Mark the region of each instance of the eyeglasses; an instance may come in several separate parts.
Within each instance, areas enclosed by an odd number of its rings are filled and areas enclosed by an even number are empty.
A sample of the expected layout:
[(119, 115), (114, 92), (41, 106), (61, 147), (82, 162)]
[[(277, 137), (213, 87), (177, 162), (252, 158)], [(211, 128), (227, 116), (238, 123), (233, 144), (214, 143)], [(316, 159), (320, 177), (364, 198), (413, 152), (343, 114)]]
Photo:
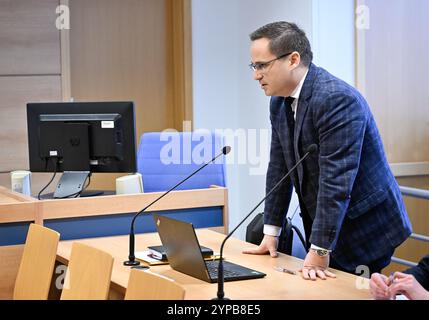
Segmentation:
[(250, 63), (249, 66), (253, 71), (262, 71), (266, 69), (271, 63), (275, 61), (283, 58), (293, 53), (294, 51), (287, 53), (273, 59), (269, 61), (265, 62)]

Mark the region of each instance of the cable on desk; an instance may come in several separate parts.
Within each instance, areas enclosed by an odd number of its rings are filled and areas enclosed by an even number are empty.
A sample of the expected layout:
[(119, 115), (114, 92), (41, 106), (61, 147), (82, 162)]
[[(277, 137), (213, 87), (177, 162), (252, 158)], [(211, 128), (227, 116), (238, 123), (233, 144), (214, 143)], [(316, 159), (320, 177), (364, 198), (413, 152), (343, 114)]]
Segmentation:
[[(51, 184), (55, 177), (57, 172), (58, 160), (58, 158), (56, 157), (51, 157), (50, 160), (51, 158), (54, 162), (54, 173), (51, 179), (48, 183), (48, 184), (43, 187), (38, 194), (38, 200), (41, 200), (41, 195), (44, 190)], [(47, 169), (49, 159), (47, 159), (46, 163), (46, 167)]]

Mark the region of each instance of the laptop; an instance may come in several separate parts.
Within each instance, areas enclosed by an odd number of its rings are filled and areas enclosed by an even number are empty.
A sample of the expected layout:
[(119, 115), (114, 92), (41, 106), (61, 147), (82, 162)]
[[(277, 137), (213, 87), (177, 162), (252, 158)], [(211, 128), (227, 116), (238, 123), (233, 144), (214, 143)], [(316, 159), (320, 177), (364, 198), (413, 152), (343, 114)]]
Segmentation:
[[(205, 261), (203, 257), (193, 224), (154, 214), (153, 217), (163, 246), (166, 252), (168, 260), (172, 268), (175, 270), (207, 282), (213, 283), (217, 282), (218, 270), (217, 270), (219, 261), (215, 260)], [(223, 261), (224, 273), (224, 277), (225, 281), (232, 281), (261, 278), (267, 275), (263, 273), (227, 261)]]

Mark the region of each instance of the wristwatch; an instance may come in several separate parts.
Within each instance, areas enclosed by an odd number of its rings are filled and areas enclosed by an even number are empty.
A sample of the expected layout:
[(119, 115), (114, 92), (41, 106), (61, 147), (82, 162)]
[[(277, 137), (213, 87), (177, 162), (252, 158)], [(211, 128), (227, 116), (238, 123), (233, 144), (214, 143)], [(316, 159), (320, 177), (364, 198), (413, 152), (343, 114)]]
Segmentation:
[(310, 249), (316, 252), (318, 256), (319, 255), (320, 257), (324, 257), (328, 255), (329, 255), (329, 251), (324, 249)]

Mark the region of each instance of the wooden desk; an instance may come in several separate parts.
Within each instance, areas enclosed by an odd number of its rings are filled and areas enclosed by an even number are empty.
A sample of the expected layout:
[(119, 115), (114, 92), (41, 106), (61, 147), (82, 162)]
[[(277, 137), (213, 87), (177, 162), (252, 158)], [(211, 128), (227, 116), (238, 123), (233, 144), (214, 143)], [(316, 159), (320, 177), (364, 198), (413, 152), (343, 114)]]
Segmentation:
[[(245, 255), (241, 253), (242, 249), (253, 246), (238, 239), (230, 238), (225, 247), (225, 257), (229, 261), (241, 264), (268, 274), (262, 279), (228, 282), (224, 283), (226, 296), (232, 299), (354, 299), (371, 299), (369, 290), (357, 290), (356, 285), (357, 276), (337, 271), (333, 271), (338, 275), (336, 279), (309, 281), (304, 280), (299, 273), (292, 275), (275, 271), (274, 266), (285, 266), (291, 269), (298, 270), (302, 264), (302, 260), (286, 255), (280, 254), (278, 258), (272, 258), (268, 256), (261, 256)], [(57, 260), (62, 263), (67, 264), (71, 252), (72, 242), (77, 241), (101, 249), (112, 254), (115, 260), (113, 268), (111, 288), (116, 294), (110, 296), (123, 297), (125, 293), (129, 276), (129, 267), (123, 266), (123, 261), (127, 259), (128, 253), (128, 236), (119, 236), (117, 237), (96, 238), (60, 242), (57, 256)], [(216, 296), (217, 284), (210, 284), (176, 271), (167, 265), (150, 267), (152, 272), (158, 273), (173, 279), (185, 287), (186, 291), (185, 299), (210, 299)], [(205, 229), (198, 229), (197, 234), (201, 245), (207, 246), (218, 252), (225, 235)], [(148, 245), (154, 245), (162, 243), (157, 233), (141, 234), (136, 236), (136, 251), (145, 250)]]

